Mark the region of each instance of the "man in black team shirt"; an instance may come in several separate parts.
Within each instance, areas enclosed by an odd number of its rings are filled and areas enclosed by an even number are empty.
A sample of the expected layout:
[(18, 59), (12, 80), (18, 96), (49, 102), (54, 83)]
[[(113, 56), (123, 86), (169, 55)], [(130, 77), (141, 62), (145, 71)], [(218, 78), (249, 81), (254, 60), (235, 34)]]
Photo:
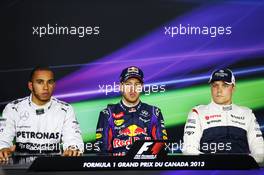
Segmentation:
[(165, 128), (162, 114), (159, 108), (147, 104), (140, 101), (140, 93), (142, 89), (143, 85), (143, 80), (144, 76), (142, 70), (135, 66), (131, 66), (123, 70), (120, 76), (120, 87), (122, 98), (120, 102), (116, 104), (112, 105), (108, 105), (105, 109), (100, 112), (96, 133), (96, 139), (100, 146), (101, 151), (111, 153), (122, 156), (126, 154), (132, 144), (137, 140), (167, 140), (167, 133)]

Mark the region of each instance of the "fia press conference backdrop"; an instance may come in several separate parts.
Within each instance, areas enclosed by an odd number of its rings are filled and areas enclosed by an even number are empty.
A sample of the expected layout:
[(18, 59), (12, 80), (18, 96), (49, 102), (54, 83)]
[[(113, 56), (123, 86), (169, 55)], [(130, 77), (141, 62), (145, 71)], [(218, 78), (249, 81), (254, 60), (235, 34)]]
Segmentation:
[(118, 103), (120, 96), (117, 87), (121, 70), (126, 67), (132, 65), (139, 66), (145, 72), (145, 91), (141, 97), (143, 101), (161, 108), (170, 139), (178, 141), (182, 140), (184, 124), (187, 116), (192, 107), (199, 104), (206, 104), (210, 102), (210, 89), (207, 82), (210, 74), (214, 69), (225, 67), (231, 68), (237, 79), (237, 87), (234, 97), (234, 103), (252, 108), (264, 132), (264, 34), (263, 13), (264, 1), (250, 0), (213, 1), (199, 0), (171, 0), (137, 1), (106, 0), (92, 1), (78, 0), (74, 1), (68, 0), (26, 0), (5, 0), (0, 3), (1, 22), (0, 33), (1, 52), (0, 77), (1, 86), (0, 97), (0, 108), (1, 112), (8, 102), (28, 95), (27, 82), (29, 74), (32, 68), (38, 65), (50, 66), (55, 72), (57, 83), (55, 93), (56, 97), (72, 104), (75, 110), (86, 143), (93, 143), (95, 139), (95, 129), (100, 111), (110, 103)]

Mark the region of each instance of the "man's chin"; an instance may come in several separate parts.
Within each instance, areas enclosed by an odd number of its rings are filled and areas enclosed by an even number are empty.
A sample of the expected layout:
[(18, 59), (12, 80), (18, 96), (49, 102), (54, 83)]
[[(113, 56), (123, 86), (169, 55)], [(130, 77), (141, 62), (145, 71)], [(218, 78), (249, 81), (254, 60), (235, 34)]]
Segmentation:
[(45, 98), (41, 98), (39, 99), (43, 102), (47, 102), (50, 101), (51, 97), (46, 97)]
[(136, 99), (132, 98), (131, 100), (131, 98), (127, 100), (129, 103), (136, 103), (138, 100), (138, 98), (134, 98)]
[(215, 101), (216, 104), (222, 105), (226, 105), (227, 102), (225, 101)]

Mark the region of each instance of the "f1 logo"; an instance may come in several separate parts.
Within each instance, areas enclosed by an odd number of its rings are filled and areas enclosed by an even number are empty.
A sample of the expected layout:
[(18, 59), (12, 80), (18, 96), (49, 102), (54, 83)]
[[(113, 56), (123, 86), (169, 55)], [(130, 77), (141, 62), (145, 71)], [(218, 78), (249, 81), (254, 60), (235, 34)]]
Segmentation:
[(149, 150), (149, 146), (153, 144), (153, 142), (145, 142), (138, 152), (137, 155), (140, 155), (144, 152)]
[(156, 159), (161, 150), (164, 146), (164, 143), (162, 142), (144, 142), (143, 144), (137, 153), (134, 157), (134, 159)]

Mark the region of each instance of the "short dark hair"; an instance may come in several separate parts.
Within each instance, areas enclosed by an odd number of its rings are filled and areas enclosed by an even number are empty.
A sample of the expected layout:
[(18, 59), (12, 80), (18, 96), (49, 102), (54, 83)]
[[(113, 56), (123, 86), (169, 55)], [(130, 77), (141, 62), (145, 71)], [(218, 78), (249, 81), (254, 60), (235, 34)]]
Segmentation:
[(52, 69), (50, 67), (46, 66), (38, 66), (34, 68), (33, 69), (30, 73), (29, 81), (31, 82), (35, 72), (38, 71), (51, 71), (53, 74), (54, 76), (54, 73)]

